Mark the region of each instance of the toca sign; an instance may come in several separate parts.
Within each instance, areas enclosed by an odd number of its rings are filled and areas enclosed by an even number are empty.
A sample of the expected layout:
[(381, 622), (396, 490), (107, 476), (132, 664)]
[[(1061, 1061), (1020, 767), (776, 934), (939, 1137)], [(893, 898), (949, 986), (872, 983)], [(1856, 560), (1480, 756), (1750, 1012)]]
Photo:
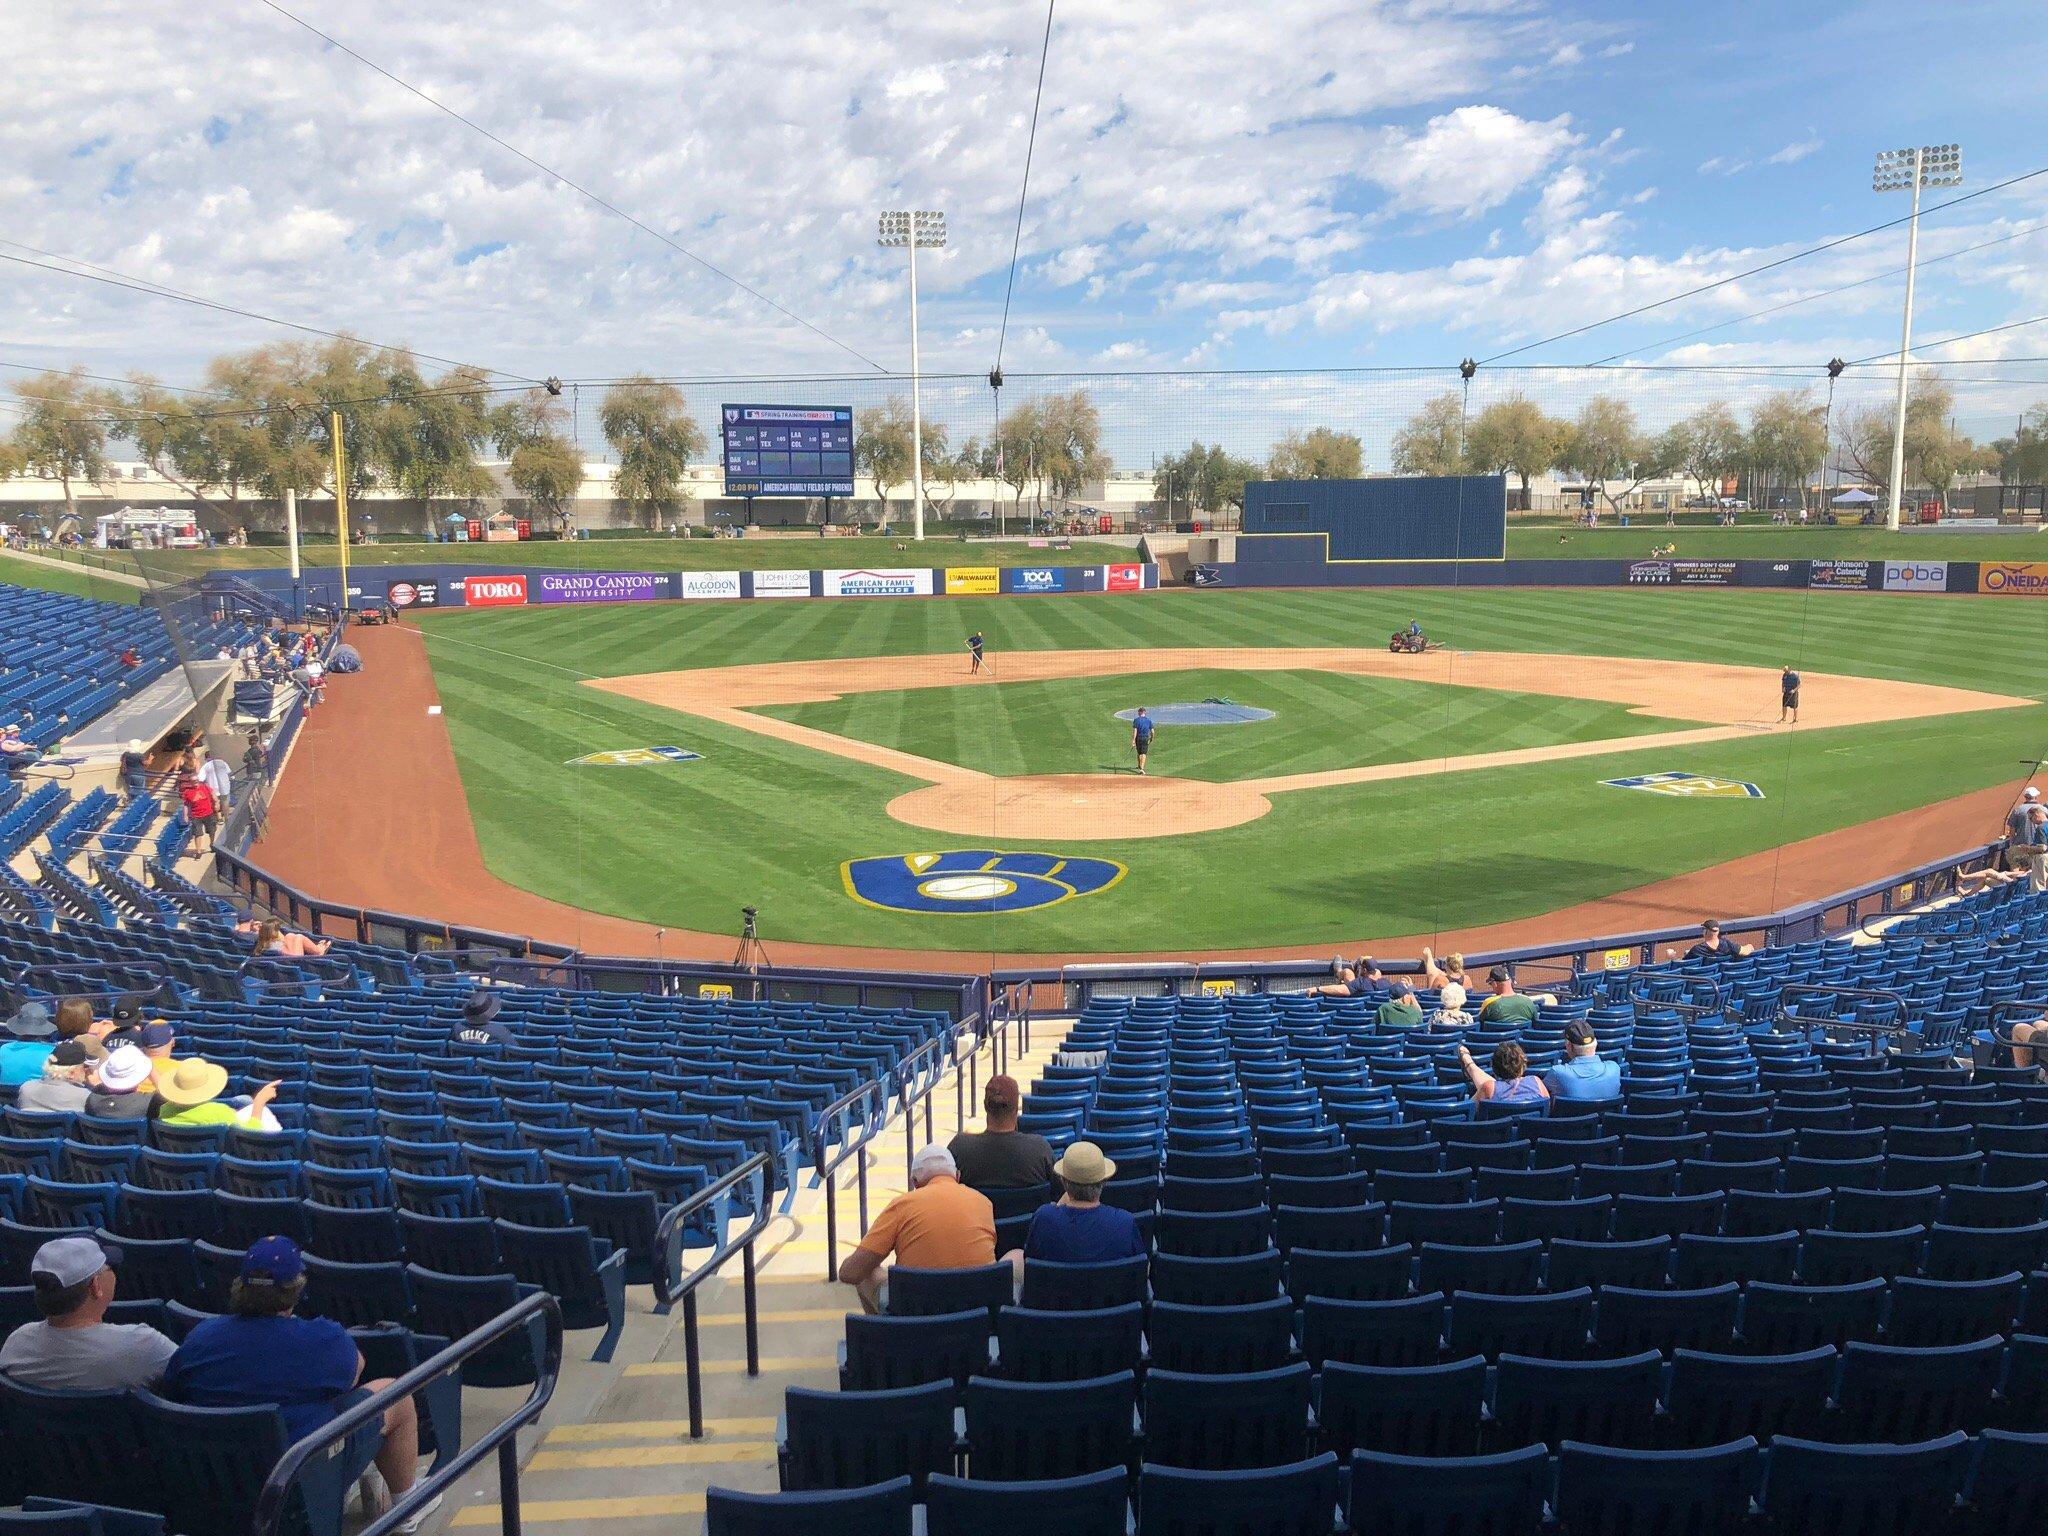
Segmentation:
[(524, 574), (495, 576), (470, 576), (462, 579), (463, 601), (467, 607), (524, 606), (528, 600), (528, 580)]

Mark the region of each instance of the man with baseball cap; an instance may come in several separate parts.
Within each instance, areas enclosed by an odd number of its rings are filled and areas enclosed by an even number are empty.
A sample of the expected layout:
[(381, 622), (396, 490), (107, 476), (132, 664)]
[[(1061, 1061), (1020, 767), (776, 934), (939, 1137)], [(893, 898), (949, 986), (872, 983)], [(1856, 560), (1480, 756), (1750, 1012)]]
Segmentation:
[(21, 1086), (15, 1099), (19, 1109), (49, 1113), (81, 1113), (86, 1111), (91, 1095), (89, 1083), (95, 1064), (104, 1058), (106, 1051), (99, 1041), (88, 1035), (59, 1041), (46, 1058), (42, 1077)]
[(998, 1074), (987, 1081), (984, 1093), (985, 1131), (957, 1134), (948, 1147), (956, 1163), (961, 1183), (980, 1191), (1051, 1187), (1054, 1154), (1044, 1137), (1018, 1130), (1022, 1094), (1014, 1077)]
[(463, 1020), (452, 1036), (455, 1043), (472, 1047), (489, 1047), (513, 1044), (514, 1038), (509, 1028), (498, 1020), (502, 1002), (495, 991), (479, 990), (471, 993), (464, 1003)]
[(1065, 1191), (1058, 1202), (1041, 1207), (1033, 1216), (1023, 1248), (1006, 1256), (1021, 1272), (1025, 1259), (1039, 1259), (1062, 1263), (1104, 1263), (1145, 1255), (1147, 1247), (1131, 1212), (1101, 1204), (1102, 1189), (1115, 1174), (1116, 1166), (1094, 1142), (1076, 1141), (1068, 1146), (1054, 1167)]
[(2048, 806), (2044, 806), (2038, 788), (2028, 784), (2007, 816), (2007, 867), (2026, 874), (2030, 892), (2048, 891)]
[(1621, 1096), (1621, 1069), (1619, 1063), (1600, 1058), (1594, 1029), (1584, 1020), (1576, 1018), (1566, 1025), (1563, 1036), (1566, 1050), (1565, 1059), (1544, 1073), (1543, 1082), (1553, 1100), (1618, 1100)]
[(1375, 1028), (1384, 1031), (1404, 1031), (1421, 1027), (1425, 1014), (1416, 1000), (1412, 983), (1398, 978), (1389, 983), (1389, 997), (1377, 1007), (1375, 1014)]
[[(268, 1236), (249, 1246), (230, 1290), (230, 1312), (198, 1323), (178, 1347), (164, 1375), (163, 1395), (189, 1405), (223, 1407), (274, 1406), (284, 1420), (287, 1440), (294, 1442), (318, 1431), (345, 1410), (391, 1383), (388, 1379), (360, 1382), (366, 1363), (345, 1329), (336, 1321), (292, 1315), (305, 1287), (304, 1259), (297, 1245), (283, 1236)], [(374, 1518), (412, 1487), (418, 1472), (418, 1430), (415, 1404), (406, 1397), (352, 1433), (339, 1452), (347, 1480), (362, 1478), (374, 1459), (382, 1484), (364, 1482), (365, 1513)], [(410, 1534), (441, 1500), (438, 1495), (395, 1529)]]
[(957, 1269), (987, 1265), (996, 1261), (994, 1208), (986, 1195), (962, 1185), (954, 1158), (946, 1147), (932, 1143), (917, 1151), (911, 1164), (911, 1190), (893, 1200), (875, 1219), (859, 1244), (841, 1265), (837, 1279), (855, 1287), (868, 1314), (880, 1312), (881, 1266), (893, 1253), (896, 1263), (912, 1268)]
[(103, 1318), (115, 1297), (118, 1250), (107, 1248), (88, 1235), (71, 1235), (46, 1241), (37, 1251), (29, 1266), (35, 1302), (42, 1319), (16, 1328), (0, 1346), (0, 1370), (24, 1385), (52, 1391), (122, 1390), (156, 1385), (175, 1351), (176, 1343), (150, 1326), (109, 1324)]

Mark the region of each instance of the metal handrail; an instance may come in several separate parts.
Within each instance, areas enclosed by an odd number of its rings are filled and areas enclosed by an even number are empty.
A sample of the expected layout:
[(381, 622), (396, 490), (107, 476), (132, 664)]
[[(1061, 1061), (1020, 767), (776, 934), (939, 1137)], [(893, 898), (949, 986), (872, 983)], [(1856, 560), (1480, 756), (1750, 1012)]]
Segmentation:
[(260, 1489), (251, 1526), (252, 1536), (277, 1536), (288, 1508), (288, 1495), (302, 1468), (316, 1456), (331, 1456), (360, 1425), (381, 1419), (386, 1410), (539, 1318), (544, 1327), (544, 1346), (535, 1384), (526, 1399), (470, 1445), (451, 1457), (444, 1451), (437, 1455), (432, 1471), (395, 1500), (388, 1512), (367, 1524), (357, 1536), (383, 1536), (494, 1450), (498, 1452), (501, 1530), (505, 1536), (518, 1536), (521, 1527), (516, 1432), (536, 1421), (552, 1397), (560, 1371), (563, 1349), (563, 1325), (559, 1302), (544, 1292), (528, 1296), (372, 1395), (350, 1407), (286, 1450)]
[[(1796, 1026), (1815, 1025), (1828, 1029), (1848, 1031), (1875, 1036), (1891, 1036), (1906, 1032), (1908, 1005), (1906, 998), (1896, 991), (1815, 983), (1787, 983), (1779, 990), (1779, 1022)], [(1798, 1013), (1797, 999), (1810, 997), (1850, 1000), (1866, 999), (1889, 1003), (1897, 1010), (1897, 1021), (1891, 1024), (1867, 1024), (1835, 1017), (1819, 1018)]]
[[(660, 1259), (652, 1276), (658, 1311), (665, 1314), (676, 1301), (682, 1302), (690, 1437), (701, 1440), (704, 1430), (696, 1289), (737, 1252), (742, 1254), (747, 1375), (760, 1375), (755, 1242), (773, 1218), (768, 1185), (771, 1153), (755, 1153), (714, 1182), (664, 1212), (656, 1231), (656, 1251)], [(715, 1208), (715, 1222), (722, 1235), (729, 1219), (732, 1191), (743, 1183), (749, 1185), (754, 1217), (745, 1231), (735, 1237), (722, 1236), (718, 1246), (686, 1276), (680, 1271), (684, 1229), (690, 1219), (706, 1208)]]
[[(868, 1192), (866, 1148), (879, 1133), (886, 1117), (888, 1098), (882, 1081), (871, 1079), (826, 1105), (818, 1114), (813, 1133), (813, 1180), (824, 1186), (826, 1218), (825, 1258), (828, 1281), (836, 1278), (837, 1198), (837, 1171), (850, 1159), (857, 1159), (857, 1192), (860, 1227), (864, 1233), (868, 1223)], [(858, 1137), (848, 1134), (854, 1129), (853, 1108), (871, 1099), (873, 1105), (860, 1117)], [(826, 1147), (835, 1145), (838, 1150), (827, 1160)], [(836, 1138), (828, 1134), (836, 1123), (841, 1128)]]

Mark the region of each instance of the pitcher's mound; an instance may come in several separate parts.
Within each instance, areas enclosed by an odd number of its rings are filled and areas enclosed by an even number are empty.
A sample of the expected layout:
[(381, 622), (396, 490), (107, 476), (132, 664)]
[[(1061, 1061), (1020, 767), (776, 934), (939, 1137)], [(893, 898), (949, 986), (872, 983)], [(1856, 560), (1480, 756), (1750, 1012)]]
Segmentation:
[(898, 796), (886, 806), (891, 817), (913, 826), (992, 839), (1036, 840), (1048, 842), (1148, 838), (1223, 829), (1259, 819), (1271, 809), (1265, 794), (1242, 785), (1131, 775), (1100, 774), (1027, 776), (931, 785)]

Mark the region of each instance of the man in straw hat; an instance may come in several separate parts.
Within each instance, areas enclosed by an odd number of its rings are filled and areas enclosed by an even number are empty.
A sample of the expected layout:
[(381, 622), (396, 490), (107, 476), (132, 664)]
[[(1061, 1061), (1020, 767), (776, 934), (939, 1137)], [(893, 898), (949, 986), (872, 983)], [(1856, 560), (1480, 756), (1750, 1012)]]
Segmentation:
[(197, 1056), (169, 1063), (169, 1070), (155, 1074), (155, 1091), (163, 1106), (159, 1118), (164, 1124), (186, 1126), (221, 1125), (274, 1131), (282, 1128), (267, 1109), (282, 1083), (276, 1079), (260, 1087), (244, 1106), (221, 1100), (230, 1078), (226, 1068)]
[(1039, 1259), (1062, 1263), (1103, 1263), (1145, 1255), (1147, 1248), (1134, 1216), (1129, 1211), (1101, 1204), (1102, 1188), (1115, 1176), (1116, 1166), (1093, 1142), (1078, 1141), (1068, 1146), (1053, 1169), (1066, 1191), (1057, 1203), (1042, 1206), (1033, 1216), (1024, 1247), (1005, 1256), (1021, 1273), (1026, 1259)]
[(878, 1215), (859, 1244), (840, 1266), (838, 1280), (855, 1287), (868, 1314), (880, 1312), (881, 1265), (893, 1254), (897, 1263), (914, 1269), (967, 1269), (995, 1262), (995, 1227), (993, 1207), (988, 1197), (961, 1184), (955, 1158), (947, 1148), (933, 1142), (916, 1153), (911, 1165), (911, 1191), (896, 1198)]

